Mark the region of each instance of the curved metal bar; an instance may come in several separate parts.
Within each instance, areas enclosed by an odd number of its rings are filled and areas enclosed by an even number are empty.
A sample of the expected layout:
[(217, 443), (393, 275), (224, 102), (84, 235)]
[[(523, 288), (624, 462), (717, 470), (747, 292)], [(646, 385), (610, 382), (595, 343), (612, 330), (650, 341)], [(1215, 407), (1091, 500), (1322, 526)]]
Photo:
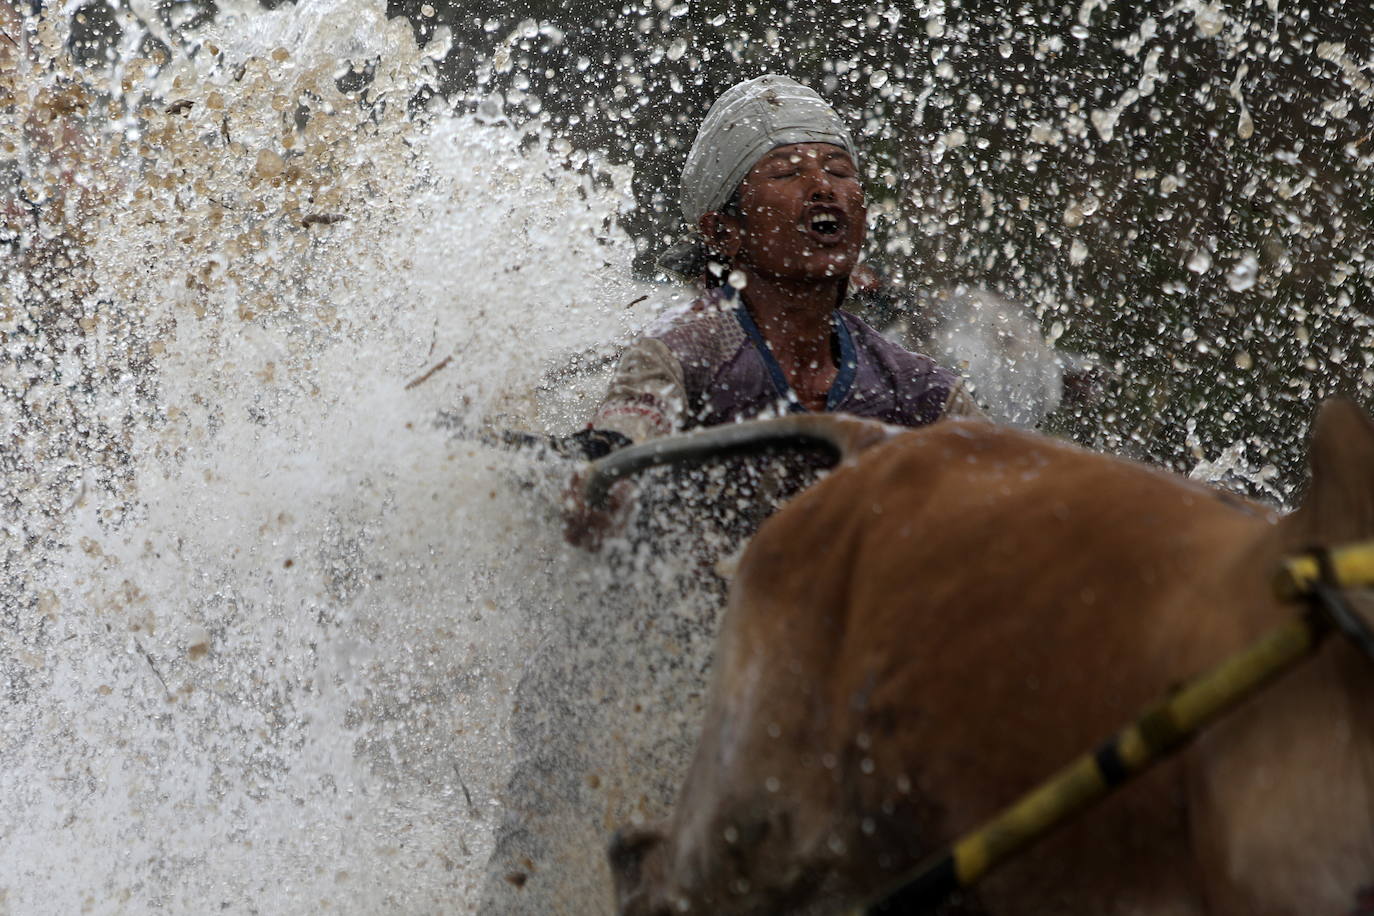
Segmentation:
[(754, 420), (710, 428), (678, 436), (664, 437), (621, 449), (591, 463), (584, 485), (584, 494), (588, 505), (598, 509), (606, 507), (609, 490), (618, 481), (652, 467), (680, 463), (698, 463), (728, 454), (748, 453), (779, 446), (823, 448), (831, 452), (836, 465), (877, 439), (892, 433), (893, 429), (875, 421), (832, 415), (802, 415), (763, 420)]

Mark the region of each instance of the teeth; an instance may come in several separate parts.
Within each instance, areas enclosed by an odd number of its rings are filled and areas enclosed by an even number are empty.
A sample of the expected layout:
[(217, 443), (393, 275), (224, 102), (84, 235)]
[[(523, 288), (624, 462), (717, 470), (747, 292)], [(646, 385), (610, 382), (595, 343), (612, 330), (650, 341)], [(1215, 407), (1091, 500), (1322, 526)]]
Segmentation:
[(832, 214), (822, 213), (814, 215), (811, 221), (812, 228), (818, 231), (829, 232), (835, 231), (838, 227), (838, 218)]

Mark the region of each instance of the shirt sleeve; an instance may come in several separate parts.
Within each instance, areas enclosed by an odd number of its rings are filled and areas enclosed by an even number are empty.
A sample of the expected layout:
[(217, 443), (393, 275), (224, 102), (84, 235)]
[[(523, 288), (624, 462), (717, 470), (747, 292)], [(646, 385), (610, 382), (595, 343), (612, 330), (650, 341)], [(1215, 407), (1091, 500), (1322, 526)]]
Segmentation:
[(967, 390), (961, 379), (952, 388), (941, 413), (941, 417), (960, 417), (973, 419), (990, 420), (983, 410), (979, 407)]
[(596, 429), (617, 432), (636, 443), (681, 429), (686, 400), (683, 366), (660, 339), (644, 336), (632, 343), (622, 356), (615, 370), (606, 395), (595, 412), (591, 425)]

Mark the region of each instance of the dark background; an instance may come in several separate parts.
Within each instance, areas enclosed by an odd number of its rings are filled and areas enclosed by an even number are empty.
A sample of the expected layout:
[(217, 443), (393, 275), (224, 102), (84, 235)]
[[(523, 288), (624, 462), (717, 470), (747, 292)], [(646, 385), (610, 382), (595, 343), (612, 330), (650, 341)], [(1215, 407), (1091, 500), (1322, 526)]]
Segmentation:
[[(720, 90), (770, 69), (792, 75), (830, 98), (856, 131), (876, 222), (868, 258), (890, 276), (917, 291), (963, 282), (985, 286), (1028, 305), (1063, 348), (1090, 355), (1110, 371), (1104, 397), (1051, 417), (1050, 428), (1093, 446), (1143, 457), (1184, 470), (1240, 440), (1253, 467), (1272, 463), (1285, 493), (1301, 485), (1303, 442), (1316, 401), (1336, 391), (1367, 399), (1374, 376), (1372, 217), (1374, 13), (1365, 1), (1210, 5), (1203, 3), (934, 2), (907, 4), (825, 2), (555, 3), (521, 0), (501, 4), (392, 0), (388, 12), (409, 17), (422, 44), (442, 25), (451, 28), (455, 45), (440, 67), (440, 90), (452, 108), (501, 110), (540, 143), (556, 137), (634, 164), (636, 208), (624, 221), (641, 245), (638, 267), (652, 276), (655, 256), (683, 229), (676, 207), (677, 177), (697, 124)], [(99, 61), (117, 28), (103, 3), (83, 8), (82, 54)], [(213, 13), (212, 5), (177, 3), (158, 7), (167, 25), (183, 27)], [(1094, 125), (1091, 113), (1121, 107), (1110, 135)], [(365, 91), (367, 61), (349, 79)], [(1254, 127), (1245, 131), (1239, 94)]]

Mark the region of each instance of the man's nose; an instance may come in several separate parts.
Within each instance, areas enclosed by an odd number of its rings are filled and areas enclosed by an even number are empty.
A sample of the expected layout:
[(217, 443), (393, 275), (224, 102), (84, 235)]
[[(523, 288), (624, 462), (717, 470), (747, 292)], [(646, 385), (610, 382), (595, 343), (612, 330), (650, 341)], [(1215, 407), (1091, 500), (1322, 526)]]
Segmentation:
[(831, 174), (823, 168), (814, 168), (808, 171), (811, 182), (809, 200), (824, 200), (833, 199), (835, 195), (834, 187)]

